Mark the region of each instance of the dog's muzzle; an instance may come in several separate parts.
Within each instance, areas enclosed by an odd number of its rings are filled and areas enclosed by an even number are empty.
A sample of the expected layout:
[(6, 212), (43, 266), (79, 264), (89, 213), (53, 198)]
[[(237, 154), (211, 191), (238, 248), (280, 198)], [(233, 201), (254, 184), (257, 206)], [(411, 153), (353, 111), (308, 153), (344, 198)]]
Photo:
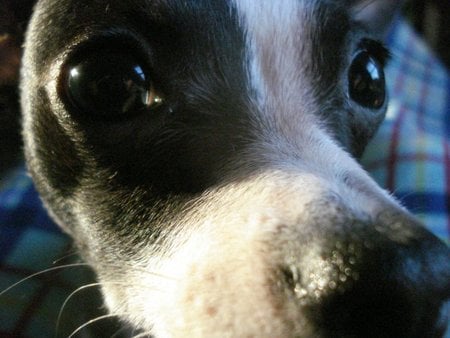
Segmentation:
[[(231, 332), (238, 336), (285, 337), (443, 337), (448, 321), (448, 301), (450, 297), (450, 253), (447, 246), (427, 230), (414, 218), (394, 203), (379, 198), (376, 206), (366, 207), (370, 212), (356, 212), (363, 203), (332, 193), (326, 193), (316, 184), (310, 184), (311, 189), (282, 184), (283, 188), (273, 188), (270, 181), (249, 184), (237, 194), (229, 191), (225, 198), (215, 205), (217, 214), (208, 219), (205, 226), (195, 233), (187, 245), (173, 257), (173, 266), (182, 266), (187, 261), (188, 268), (179, 276), (185, 283), (181, 298), (184, 309), (180, 310), (187, 323), (197, 323), (200, 318), (202, 332)], [(356, 209), (349, 206), (349, 201), (354, 201), (353, 206), (360, 204)], [(235, 210), (226, 214), (224, 210)]]

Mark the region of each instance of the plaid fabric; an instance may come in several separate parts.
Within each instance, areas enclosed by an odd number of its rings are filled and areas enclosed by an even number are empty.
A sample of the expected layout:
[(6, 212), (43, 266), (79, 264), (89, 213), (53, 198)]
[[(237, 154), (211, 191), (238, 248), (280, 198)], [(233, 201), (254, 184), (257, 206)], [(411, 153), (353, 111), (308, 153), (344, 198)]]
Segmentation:
[(386, 119), (365, 153), (362, 163), (380, 185), (393, 192), (395, 196), (424, 222), (431, 231), (448, 243), (450, 238), (450, 79), (448, 71), (404, 22), (399, 21), (393, 29), (388, 40), (388, 44), (393, 56), (387, 71), (388, 83), (391, 97)]
[[(433, 232), (448, 243), (450, 236), (450, 88), (450, 74), (403, 21), (399, 21), (393, 28), (388, 43), (394, 56), (387, 72), (392, 98), (386, 121), (367, 150), (363, 163), (380, 185), (390, 190), (411, 210), (418, 215)], [(68, 263), (66, 256), (73, 252), (70, 240), (56, 228), (43, 209), (29, 178), (22, 167), (0, 180), (0, 337), (54, 337), (59, 310), (67, 296), (79, 286), (87, 283), (90, 277), (85, 277), (85, 268), (75, 267), (48, 272), (24, 281), (6, 292), (1, 292), (14, 283), (36, 272)], [(96, 297), (87, 295), (87, 289), (71, 298), (63, 313), (59, 330), (60, 336), (67, 336), (81, 324), (98, 315)], [(93, 331), (83, 330), (85, 336), (102, 337), (114, 334), (97, 324), (88, 326)]]

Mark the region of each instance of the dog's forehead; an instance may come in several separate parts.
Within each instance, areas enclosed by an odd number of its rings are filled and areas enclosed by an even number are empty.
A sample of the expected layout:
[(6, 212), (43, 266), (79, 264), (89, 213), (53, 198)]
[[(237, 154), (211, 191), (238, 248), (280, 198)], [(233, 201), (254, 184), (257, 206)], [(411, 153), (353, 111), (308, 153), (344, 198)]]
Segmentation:
[[(305, 81), (297, 81), (301, 79), (310, 78), (312, 87), (319, 88), (321, 84), (336, 82), (343, 55), (347, 48), (346, 37), (351, 27), (348, 12), (342, 4), (335, 1), (301, 1), (295, 0), (278, 2), (272, 1), (264, 1), (256, 3), (250, 0), (234, 0), (238, 15), (246, 33), (247, 44), (250, 48), (249, 58), (252, 64), (251, 69), (252, 82), (257, 84), (262, 82), (273, 86), (271, 94), (278, 96), (286, 90), (301, 94), (301, 89), (291, 85), (295, 83), (301, 84), (305, 88)], [(267, 93), (272, 88), (259, 88), (259, 92)], [(314, 77), (320, 76), (320, 82), (314, 83)]]
[(301, 36), (302, 45), (312, 44), (323, 45), (323, 41), (312, 41), (326, 35), (334, 35), (329, 42), (338, 41), (349, 30), (344, 16), (349, 8), (340, 1), (297, 0), (255, 2), (250, 0), (181, 1), (177, 0), (131, 0), (126, 2), (115, 0), (80, 1), (70, 0), (40, 0), (36, 9), (34, 25), (38, 29), (35, 34), (41, 35), (44, 39), (35, 39), (47, 43), (41, 51), (45, 54), (48, 44), (67, 46), (73, 37), (91, 33), (108, 27), (131, 28), (141, 32), (156, 26), (169, 29), (175, 27), (187, 34), (196, 34), (199, 39), (193, 39), (189, 42), (204, 44), (204, 38), (220, 42), (228, 31), (237, 31), (251, 40), (256, 34), (265, 35), (267, 44), (277, 42), (288, 36)]

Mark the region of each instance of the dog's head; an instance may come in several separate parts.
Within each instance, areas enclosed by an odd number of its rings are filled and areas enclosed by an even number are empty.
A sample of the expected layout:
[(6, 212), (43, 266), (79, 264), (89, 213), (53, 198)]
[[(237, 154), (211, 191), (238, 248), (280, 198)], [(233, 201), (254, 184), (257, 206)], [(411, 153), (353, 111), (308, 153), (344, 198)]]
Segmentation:
[(27, 37), (22, 80), (25, 149), (30, 172), (52, 216), (73, 238), (98, 275), (108, 308), (135, 327), (161, 337), (320, 337), (439, 336), (445, 328), (445, 302), (449, 294), (450, 258), (448, 250), (370, 179), (355, 161), (383, 118), (387, 103), (383, 67), (389, 54), (378, 40), (395, 8), (395, 1), (286, 1), (220, 0), (213, 1), (149, 0), (40, 0), (36, 8)]

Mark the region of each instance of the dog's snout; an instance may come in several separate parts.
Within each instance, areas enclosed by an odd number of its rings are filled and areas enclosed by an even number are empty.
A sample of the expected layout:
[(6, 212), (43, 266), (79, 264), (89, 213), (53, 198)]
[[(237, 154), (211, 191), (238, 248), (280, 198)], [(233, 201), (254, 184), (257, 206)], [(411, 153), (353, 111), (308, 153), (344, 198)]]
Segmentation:
[(331, 236), (320, 234), (309, 239), (296, 254), (296, 261), (293, 260), (292, 252), (288, 254), (287, 263), (281, 266), (281, 278), (286, 288), (297, 301), (312, 331), (324, 337), (441, 337), (445, 331), (447, 321), (446, 304), (450, 296), (450, 253), (448, 247), (413, 221), (397, 220), (389, 224), (354, 222), (343, 231), (336, 231)]

